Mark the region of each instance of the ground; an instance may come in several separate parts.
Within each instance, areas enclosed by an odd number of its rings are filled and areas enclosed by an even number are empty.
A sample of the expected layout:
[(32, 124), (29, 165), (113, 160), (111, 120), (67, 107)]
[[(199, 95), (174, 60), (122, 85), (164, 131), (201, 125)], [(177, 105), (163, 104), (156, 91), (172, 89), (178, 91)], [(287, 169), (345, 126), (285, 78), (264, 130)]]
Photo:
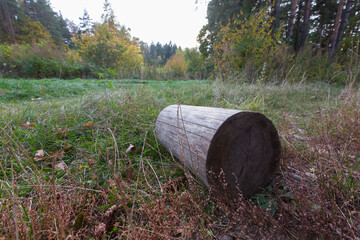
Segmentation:
[[(340, 239), (356, 239), (360, 234), (360, 175), (359, 171), (360, 143), (360, 92), (358, 86), (329, 85), (325, 83), (271, 84), (224, 83), (216, 81), (151, 81), (129, 80), (22, 80), (0, 79), (0, 239), (41, 239), (45, 238), (76, 239), (137, 239), (141, 238), (160, 239), (248, 239), (304, 239), (319, 238)], [(220, 201), (192, 175), (157, 142), (153, 126), (160, 111), (169, 104), (181, 104), (249, 110), (261, 112), (273, 121), (278, 130), (282, 146), (281, 166), (272, 184), (262, 192), (250, 199), (240, 198), (236, 205)], [(130, 145), (135, 146), (127, 151)]]

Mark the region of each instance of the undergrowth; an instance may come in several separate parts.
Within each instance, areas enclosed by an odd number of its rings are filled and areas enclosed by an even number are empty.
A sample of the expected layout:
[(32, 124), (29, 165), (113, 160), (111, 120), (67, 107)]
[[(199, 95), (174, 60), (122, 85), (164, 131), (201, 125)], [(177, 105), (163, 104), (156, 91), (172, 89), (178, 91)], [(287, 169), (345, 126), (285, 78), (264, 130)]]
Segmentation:
[[(14, 80), (0, 80), (0, 239), (327, 239), (356, 239), (360, 234), (360, 175), (359, 171), (360, 145), (360, 90), (354, 86), (344, 87), (320, 83), (271, 85), (225, 84), (207, 81), (139, 82), (106, 81)], [(164, 107), (177, 103), (249, 110), (262, 112), (274, 122), (280, 134), (282, 145), (281, 167), (272, 184), (262, 192), (249, 199), (239, 198), (235, 204), (228, 204), (220, 201), (180, 164), (157, 142), (154, 129), (157, 116)]]

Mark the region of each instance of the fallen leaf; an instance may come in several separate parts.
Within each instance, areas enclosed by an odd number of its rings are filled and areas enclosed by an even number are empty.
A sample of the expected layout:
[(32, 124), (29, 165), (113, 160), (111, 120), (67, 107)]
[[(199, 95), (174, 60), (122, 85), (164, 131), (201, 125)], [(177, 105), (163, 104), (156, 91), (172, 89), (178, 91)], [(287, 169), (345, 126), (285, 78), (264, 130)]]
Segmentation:
[(89, 122), (83, 125), (84, 127), (88, 127), (93, 126), (94, 122), (92, 121)]
[(102, 239), (104, 234), (105, 234), (106, 230), (106, 224), (104, 223), (100, 223), (99, 225), (95, 227), (95, 230), (94, 235), (97, 237), (95, 238)]
[(134, 179), (135, 175), (135, 172), (133, 168), (131, 166), (130, 168), (126, 170), (125, 175), (126, 175), (126, 179), (130, 180)]
[(30, 123), (29, 121), (25, 121), (23, 125), (20, 127), (33, 127), (37, 125), (34, 123)]
[(34, 160), (37, 161), (42, 160), (44, 158), (45, 152), (45, 151), (41, 149), (36, 151)]
[(55, 168), (61, 170), (66, 170), (67, 168), (67, 167), (64, 161), (61, 161), (55, 164)]
[(39, 97), (37, 98), (31, 98), (31, 101), (38, 101), (43, 99)]
[[(69, 146), (69, 147), (62, 149), (56, 152), (50, 153), (50, 155), (45, 157), (44, 158), (45, 151), (44, 154), (41, 156), (42, 155), (36, 156), (36, 154), (34, 160), (37, 161), (51, 159), (57, 158), (55, 159), (61, 159), (65, 157), (64, 153), (69, 150), (72, 149), (72, 146)], [(42, 153), (41, 151), (40, 153), (38, 154)], [(39, 149), (38, 151), (40, 151)], [(44, 150), (40, 150), (42, 151)]]
[(125, 152), (127, 155), (129, 152), (133, 152), (137, 151), (137, 147), (131, 144), (130, 145), (126, 151)]
[(64, 129), (64, 130), (60, 128), (59, 128), (57, 132), (57, 134), (61, 135), (65, 135), (69, 130), (70, 129)]
[[(0, 91), (0, 94), (6, 94), (6, 92), (2, 91)], [(1, 240), (1, 237), (0, 239)]]

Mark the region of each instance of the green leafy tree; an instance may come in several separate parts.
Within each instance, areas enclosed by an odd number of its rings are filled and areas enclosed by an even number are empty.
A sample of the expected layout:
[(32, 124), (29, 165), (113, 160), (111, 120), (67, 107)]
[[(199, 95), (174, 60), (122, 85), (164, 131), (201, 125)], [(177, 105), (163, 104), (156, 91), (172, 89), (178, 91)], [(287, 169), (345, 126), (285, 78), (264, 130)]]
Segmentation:
[(188, 49), (190, 48), (186, 48), (184, 52), (184, 56), (187, 67), (187, 71), (189, 75), (189, 78), (202, 79), (206, 79), (208, 76), (207, 62), (202, 55), (198, 50), (199, 49), (194, 48)]
[(240, 72), (246, 67), (251, 66), (249, 72), (252, 73), (260, 71), (263, 67), (266, 61), (269, 66), (276, 57), (281, 48), (280, 41), (280, 36), (281, 32), (277, 30), (276, 34), (273, 34), (271, 22), (271, 17), (267, 11), (264, 9), (253, 15), (248, 19), (236, 20), (221, 28), (217, 37), (218, 40), (214, 47), (215, 57), (215, 61), (217, 69), (221, 74), (230, 74)]
[(141, 51), (137, 44), (136, 39), (132, 39), (128, 30), (116, 22), (115, 16), (113, 15), (113, 11), (109, 5), (108, 1), (105, 1), (103, 18), (103, 22), (95, 24), (92, 33), (88, 32), (80, 38), (74, 38), (75, 43), (78, 48), (79, 53), (85, 61), (99, 68), (103, 72), (112, 72), (114, 71), (121, 76), (131, 76), (140, 72), (143, 59), (140, 53)]
[(18, 42), (23, 43), (31, 43), (31, 44), (35, 43), (35, 44), (43, 42), (53, 42), (52, 38), (50, 34), (44, 26), (39, 22), (33, 21), (28, 18), (29, 17), (23, 16), (18, 27), (18, 31), (16, 37)]
[(177, 78), (185, 78), (187, 71), (188, 70), (185, 58), (184, 53), (179, 49), (174, 56), (173, 56), (169, 59), (164, 67), (170, 75), (170, 77)]

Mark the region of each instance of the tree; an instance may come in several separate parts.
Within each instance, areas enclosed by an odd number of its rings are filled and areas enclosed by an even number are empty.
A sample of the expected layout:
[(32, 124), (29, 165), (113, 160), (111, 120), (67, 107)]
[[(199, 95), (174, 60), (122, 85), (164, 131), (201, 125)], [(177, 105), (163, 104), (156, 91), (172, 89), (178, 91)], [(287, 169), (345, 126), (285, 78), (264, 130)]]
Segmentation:
[(187, 67), (187, 71), (191, 79), (205, 79), (207, 76), (206, 62), (205, 60), (199, 51), (195, 48), (186, 48), (184, 52), (184, 56)]
[(180, 78), (184, 78), (187, 72), (187, 65), (185, 60), (184, 53), (180, 50), (178, 50), (175, 55), (170, 58), (166, 63), (165, 68), (171, 75), (171, 77)]
[(45, 0), (38, 0), (35, 2), (32, 0), (30, 0), (26, 5), (30, 13), (29, 17), (34, 21), (39, 21), (50, 33), (55, 43), (60, 44), (66, 44), (71, 45), (72, 43), (70, 31), (67, 27), (66, 21), (62, 18), (61, 13), (59, 15), (53, 11), (49, 3)]
[(141, 45), (142, 50), (141, 51), (144, 57), (145, 63), (146, 65), (157, 66), (164, 66), (169, 59), (175, 54), (178, 48), (177, 48), (176, 44), (173, 44), (170, 42), (163, 45), (159, 42), (155, 44), (152, 42), (149, 47), (146, 43)]
[(288, 28), (286, 36), (288, 46), (289, 45), (290, 45), (292, 35), (293, 31), (293, 27), (296, 14), (296, 12), (298, 5), (299, 0), (292, 0), (291, 3), (291, 8), (288, 23)]
[(33, 21), (27, 17), (26, 16), (22, 16), (21, 23), (18, 30), (16, 37), (19, 43), (24, 43), (37, 44), (43, 42), (43, 41), (48, 42), (52, 42), (52, 39), (50, 34), (43, 25), (39, 22)]
[(107, 24), (111, 27), (115, 27), (116, 19), (114, 12), (114, 11), (111, 6), (111, 5), (108, 0), (105, 0), (103, 8), (104, 10), (102, 16), (101, 15), (102, 22)]
[(99, 71), (120, 74), (120, 76), (131, 76), (139, 72), (143, 63), (143, 59), (140, 53), (141, 51), (137, 44), (137, 40), (132, 40), (129, 31), (123, 26), (117, 23), (111, 7), (107, 1), (105, 1), (103, 18), (103, 22), (95, 24), (91, 33), (87, 32), (80, 38), (74, 38), (74, 41), (79, 50), (79, 53), (85, 61), (93, 65), (99, 69)]
[(352, 10), (350, 12), (349, 20), (347, 25), (346, 23), (344, 33), (342, 36), (339, 48), (340, 49), (345, 53), (350, 49), (355, 50), (350, 52), (352, 55), (356, 54), (360, 54), (359, 50), (360, 44), (359, 46), (360, 40), (360, 1), (355, 1), (357, 2), (354, 2)]
[(336, 18), (334, 32), (332, 38), (330, 49), (330, 61), (333, 61), (341, 41), (342, 36), (344, 32), (345, 26), (348, 22), (351, 6), (353, 5), (353, 1), (351, 0), (347, 0), (346, 7), (343, 11), (344, 1), (346, 0), (340, 0), (339, 6)]
[(301, 36), (300, 40), (299, 49), (302, 49), (304, 46), (308, 35), (309, 27), (310, 13), (312, 0), (305, 0), (305, 6), (303, 19), (303, 23), (301, 29)]
[(3, 30), (5, 35), (10, 36), (11, 41), (14, 43), (16, 42), (15, 31), (13, 23), (14, 14), (15, 13), (10, 11), (13, 9), (9, 9), (8, 5), (8, 1), (12, 6), (16, 6), (17, 8), (16, 2), (13, 0), (1, 0), (0, 12), (0, 16), (2, 20), (3, 24)]
[(220, 29), (218, 36), (218, 40), (214, 47), (214, 55), (216, 66), (221, 75), (224, 74), (235, 74), (240, 72), (249, 65), (250, 65), (249, 73), (252, 75), (260, 70), (264, 67), (264, 63), (270, 64), (274, 60), (275, 60), (280, 48), (280, 32), (277, 32), (274, 36), (272, 33), (272, 24), (271, 17), (265, 8), (260, 11), (252, 15), (248, 20), (236, 21), (232, 24), (230, 23)]
[(279, 27), (280, 23), (280, 0), (271, 0), (271, 4), (272, 10), (271, 14), (272, 20), (272, 33), (274, 36), (276, 31)]
[(90, 16), (87, 11), (88, 10), (84, 9), (84, 12), (82, 17), (79, 17), (80, 23), (79, 30), (80, 30), (79, 34), (86, 34), (86, 33), (91, 31), (92, 27), (92, 24)]

